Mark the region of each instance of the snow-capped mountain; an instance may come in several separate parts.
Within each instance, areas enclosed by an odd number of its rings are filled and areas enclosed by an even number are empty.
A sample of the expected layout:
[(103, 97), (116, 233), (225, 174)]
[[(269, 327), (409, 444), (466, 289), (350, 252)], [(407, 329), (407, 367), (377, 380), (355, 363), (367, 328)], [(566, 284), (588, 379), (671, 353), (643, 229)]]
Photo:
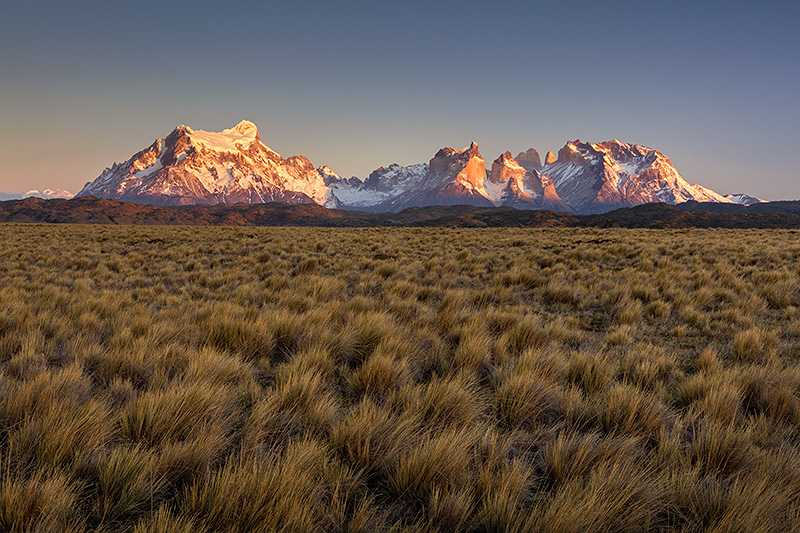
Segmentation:
[(592, 144), (575, 140), (567, 143), (556, 155), (549, 151), (543, 165), (536, 149), (530, 149), (514, 157), (507, 151), (493, 162), (488, 174), (476, 143), (467, 148), (459, 149), (449, 147), (441, 149), (428, 164), (405, 167), (394, 165), (376, 170), (365, 182), (335, 186), (333, 193), (340, 205), (382, 211), (395, 211), (410, 207), (460, 204), (486, 206), (510, 206), (526, 209), (547, 209), (589, 213), (607, 211), (615, 208), (655, 202), (675, 204), (687, 201), (730, 203), (734, 201), (704, 187), (687, 182), (675, 168), (669, 158), (659, 151), (642, 145), (630, 144), (615, 140)]
[(759, 203), (763, 203), (765, 201), (762, 199), (751, 195), (739, 193), (737, 194), (728, 194), (724, 196), (732, 203), (743, 205), (747, 206)]
[(464, 148), (443, 147), (426, 163), (407, 165), (393, 164), (376, 169), (366, 179), (342, 178), (332, 169), (324, 165), (317, 168), (304, 156), (282, 157), (263, 143), (257, 127), (250, 121), (242, 121), (231, 128), (216, 133), (179, 126), (164, 138), (158, 139), (123, 163), (116, 163), (86, 185), (76, 196), (92, 196), (164, 205), (258, 203), (274, 201), (289, 203), (314, 203), (328, 207), (372, 211), (398, 211), (406, 208), (443, 205), (508, 206), (523, 209), (546, 209), (579, 213), (592, 213), (651, 202), (675, 204), (689, 201), (751, 204), (759, 200), (746, 194), (723, 196), (700, 185), (691, 184), (680, 175), (668, 157), (656, 149), (615, 140), (596, 143), (570, 141), (556, 154), (548, 151), (543, 162), (538, 151), (532, 147), (514, 157), (507, 151), (495, 159), (489, 171), (476, 143)]
[(325, 167), (318, 169), (304, 156), (283, 157), (262, 143), (258, 128), (251, 122), (244, 120), (232, 127), (219, 132), (196, 130), (184, 125), (179, 126), (164, 138), (156, 139), (150, 146), (135, 154), (128, 160), (106, 169), (94, 180), (88, 183), (77, 195), (119, 199), (165, 205), (188, 204), (207, 204), (262, 203), (272, 201), (326, 204), (329, 200), (329, 188), (325, 181), (337, 178), (333, 171)]
[(586, 213), (606, 211), (615, 208), (655, 202), (675, 204), (687, 201), (731, 203), (729, 199), (707, 188), (687, 182), (675, 168), (669, 158), (658, 150), (637, 144), (630, 144), (615, 140), (598, 143), (588, 143), (577, 140), (567, 143), (559, 152), (555, 161), (549, 154), (541, 172), (552, 180), (561, 199), (575, 212)]
[[(565, 211), (566, 207), (560, 198), (552, 181), (537, 170), (534, 163), (538, 160), (538, 153), (531, 149), (518, 155), (516, 159), (508, 151), (503, 153), (493, 162), (488, 180), (492, 185), (502, 186), (503, 190), (499, 197), (492, 202), (496, 205), (510, 206), (523, 209), (546, 209), (558, 211)], [(530, 156), (532, 150), (536, 157)]]
[[(411, 207), (422, 207), (440, 205), (469, 205), (490, 207), (494, 205), (491, 199), (498, 198), (502, 187), (487, 187), (487, 177), (485, 162), (480, 153), (477, 145), (474, 141), (469, 147), (460, 149), (449, 147), (441, 148), (429, 162), (424, 175), (408, 176), (406, 183), (410, 181), (413, 185), (400, 194), (392, 194), (374, 207), (380, 211), (397, 211)], [(366, 180), (364, 186), (369, 186)]]
[(356, 208), (370, 208), (392, 198), (417, 189), (421, 184), (428, 172), (428, 165), (423, 163), (404, 166), (395, 163), (375, 170), (363, 181), (353, 178), (330, 183), (331, 195), (341, 206)]
[(526, 209), (544, 209), (565, 210), (564, 206), (549, 179), (538, 172), (535, 167), (540, 166), (538, 153), (532, 149), (520, 154), (528, 169), (524, 166), (507, 151), (493, 162), (491, 172), (487, 172), (485, 163), (477, 144), (473, 142), (469, 147), (461, 148), (446, 147), (439, 150), (428, 163), (405, 166), (395, 164), (377, 169), (362, 183), (337, 184), (332, 186), (332, 194), (342, 206), (378, 211), (397, 211), (411, 207), (422, 207), (439, 205), (510, 206)]
[(44, 199), (68, 199), (73, 197), (75, 193), (61, 189), (55, 189), (46, 188), (39, 190), (36, 189), (28, 191), (23, 194), (23, 197), (36, 197)]
[(73, 197), (75, 193), (60, 189), (55, 189), (45, 188), (40, 190), (36, 189), (28, 191), (24, 193), (0, 193), (0, 201), (20, 199), (34, 197), (45, 199), (68, 199)]

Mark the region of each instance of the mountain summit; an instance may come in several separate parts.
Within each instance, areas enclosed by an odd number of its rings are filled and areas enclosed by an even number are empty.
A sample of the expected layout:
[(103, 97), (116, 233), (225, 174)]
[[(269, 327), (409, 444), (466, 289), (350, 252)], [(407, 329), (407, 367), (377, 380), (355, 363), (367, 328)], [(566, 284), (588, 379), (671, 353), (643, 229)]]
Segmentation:
[(329, 194), (324, 175), (304, 156), (283, 157), (261, 142), (260, 131), (254, 123), (244, 120), (231, 127), (218, 132), (197, 130), (185, 125), (180, 125), (164, 138), (156, 139), (150, 146), (135, 154), (128, 160), (105, 169), (94, 181), (87, 183), (77, 196), (93, 196), (164, 205), (257, 203), (280, 201), (288, 203), (326, 203)]
[[(603, 212), (622, 207), (658, 202), (676, 204), (688, 201), (729, 203), (734, 201), (700, 185), (691, 184), (682, 177), (668, 157), (658, 150), (638, 144), (631, 144), (616, 140), (594, 143), (575, 140), (567, 143), (556, 155), (549, 152), (542, 166), (537, 150), (530, 149), (514, 157), (507, 150), (494, 161), (488, 174), (476, 142), (463, 149), (448, 147), (440, 149), (426, 166), (414, 166), (415, 180), (395, 189), (375, 182), (373, 173), (368, 180), (335, 189), (333, 193), (346, 207), (349, 199), (354, 207), (379, 211), (395, 211), (410, 207), (437, 205), (509, 206), (525, 209), (545, 209), (583, 213)], [(397, 167), (396, 174), (407, 172), (412, 167)]]
[(573, 211), (582, 213), (601, 212), (621, 207), (657, 202), (676, 204), (688, 201), (730, 203), (729, 199), (705, 187), (687, 182), (673, 165), (670, 159), (658, 150), (638, 144), (629, 144), (618, 140), (590, 143), (575, 140), (567, 143), (559, 150), (557, 158), (548, 157), (541, 171), (552, 180), (561, 198)]
[(514, 157), (509, 150), (496, 157), (489, 170), (476, 142), (462, 148), (446, 147), (439, 149), (428, 162), (404, 166), (396, 163), (376, 169), (365, 179), (341, 177), (328, 166), (315, 167), (309, 159), (301, 155), (285, 158), (264, 144), (260, 131), (254, 123), (245, 120), (219, 132), (199, 130), (183, 124), (124, 162), (114, 164), (84, 186), (77, 196), (92, 196), (160, 205), (262, 203), (275, 201), (293, 204), (314, 203), (325, 206), (368, 211), (398, 211), (406, 208), (447, 205), (508, 206), (520, 209), (543, 209), (581, 213), (598, 213), (621, 207), (657, 202), (676, 204), (688, 201), (730, 203), (751, 203), (759, 200), (745, 195), (723, 196), (698, 184), (692, 184), (683, 178), (666, 155), (654, 148), (615, 140), (593, 143), (576, 140), (567, 142), (556, 154), (549, 151), (542, 162), (538, 151), (532, 147)]

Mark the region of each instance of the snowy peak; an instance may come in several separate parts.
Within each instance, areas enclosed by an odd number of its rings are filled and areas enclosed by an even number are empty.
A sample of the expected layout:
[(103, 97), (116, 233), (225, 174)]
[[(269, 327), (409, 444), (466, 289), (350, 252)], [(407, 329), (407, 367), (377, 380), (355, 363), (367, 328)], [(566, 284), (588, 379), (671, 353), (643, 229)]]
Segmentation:
[(90, 195), (158, 204), (262, 203), (272, 201), (295, 203), (314, 202), (324, 204), (329, 200), (329, 190), (322, 175), (305, 156), (282, 157), (261, 142), (259, 130), (254, 123), (244, 120), (231, 127), (218, 132), (197, 129), (181, 124), (163, 139), (158, 139), (125, 162), (115, 164), (85, 186), (78, 196)]
[(232, 128), (223, 130), (222, 134), (232, 135), (236, 135), (253, 140), (260, 140), (260, 135), (257, 125), (248, 120), (242, 120)]
[(377, 191), (388, 192), (399, 190), (408, 190), (413, 187), (418, 186), (428, 171), (428, 165), (424, 164), (419, 164), (404, 166), (394, 163), (387, 166), (382, 166), (370, 173), (364, 183), (366, 187), (373, 189)]
[(420, 164), (404, 166), (396, 164), (380, 167), (371, 173), (361, 186), (344, 186), (340, 184), (333, 188), (332, 193), (342, 204), (375, 211), (397, 211), (411, 207), (466, 204), (490, 207), (494, 204), (484, 195), (487, 178), (485, 164), (476, 142), (472, 142), (468, 147), (458, 148), (448, 146), (438, 150), (427, 164)]
[(480, 187), (485, 179), (486, 175), (485, 164), (479, 150), (478, 144), (473, 141), (468, 148), (457, 149), (452, 147), (446, 147), (439, 150), (429, 162), (429, 168), (431, 177), (440, 181), (453, 181), (475, 187)]
[[(406, 186), (401, 194), (392, 194), (373, 207), (379, 211), (395, 211), (410, 207), (420, 207), (438, 205), (511, 206), (524, 209), (548, 209), (565, 210), (553, 186), (535, 170), (527, 170), (507, 150), (492, 163), (491, 172), (487, 174), (484, 160), (477, 144), (473, 142), (469, 147), (461, 148), (446, 147), (438, 150), (427, 166), (427, 174), (412, 187)], [(371, 187), (374, 192), (382, 184), (382, 194), (387, 194), (386, 175), (391, 172), (382, 166), (365, 181), (364, 188)]]
[[(491, 172), (487, 186), (488, 195), (496, 205), (503, 205), (526, 209), (548, 209), (561, 211), (566, 209), (551, 181), (545, 177), (535, 168), (527, 169), (507, 151), (500, 155), (493, 163)], [(503, 189), (499, 197), (491, 197), (492, 185), (502, 185)], [(530, 151), (522, 153), (530, 155)]]
[(651, 202), (680, 203), (688, 201), (750, 204), (759, 200), (745, 195), (723, 196), (700, 185), (690, 183), (682, 177), (668, 157), (656, 149), (615, 139), (596, 143), (576, 139), (568, 142), (555, 154), (548, 151), (543, 164), (537, 150), (530, 148), (514, 157), (510, 151), (503, 152), (493, 161), (489, 173), (476, 141), (462, 148), (448, 146), (438, 150), (428, 162), (408, 165), (393, 164), (379, 167), (363, 181), (357, 178), (344, 179), (328, 166), (316, 166), (307, 157), (300, 155), (285, 158), (264, 144), (259, 129), (253, 122), (242, 120), (231, 127), (218, 131), (201, 130), (183, 124), (134, 154), (126, 161), (114, 164), (85, 186), (78, 194), (164, 205), (260, 203), (275, 201), (290, 203), (315, 203), (326, 206), (381, 211), (395, 211), (407, 208), (439, 205), (508, 206), (524, 209), (550, 209), (589, 213)]
[(352, 177), (348, 179), (343, 178), (335, 171), (330, 167), (326, 165), (322, 165), (317, 167), (317, 171), (322, 177), (325, 184), (329, 186), (339, 183), (347, 183), (351, 182), (355, 184), (362, 183), (357, 177)]
[(748, 206), (764, 202), (764, 200), (760, 198), (751, 195), (739, 193), (734, 194), (730, 194), (726, 195), (724, 197), (732, 203)]
[(60, 189), (54, 189), (47, 188), (39, 190), (36, 189), (25, 192), (23, 196), (26, 197), (36, 197), (46, 199), (52, 199), (56, 198), (65, 199), (71, 198), (75, 194), (68, 191)]
[(45, 188), (40, 190), (36, 189), (30, 190), (26, 192), (21, 196), (24, 198), (31, 197), (35, 197), (43, 199), (68, 199), (73, 197), (75, 193), (61, 189), (55, 189)]
[(423, 163), (404, 166), (396, 163), (386, 166), (382, 166), (372, 172), (363, 182), (355, 177), (330, 184), (331, 195), (340, 205), (345, 207), (377, 209), (376, 207), (386, 202), (390, 202), (395, 198), (407, 193), (419, 190), (428, 176), (428, 165)]
[(585, 154), (587, 147), (589, 146), (576, 139), (577, 140), (569, 141), (558, 151), (556, 163), (562, 163), (575, 162), (582, 163), (586, 159)]
[(259, 130), (255, 124), (246, 120), (242, 120), (233, 127), (217, 132), (202, 130), (197, 130), (185, 125), (178, 126), (166, 139), (174, 139), (184, 145), (190, 145), (196, 148), (216, 152), (235, 153), (243, 149), (248, 148), (260, 139)]
[(36, 189), (30, 190), (24, 193), (6, 193), (0, 192), (0, 201), (15, 200), (34, 197), (47, 200), (52, 199), (69, 199), (73, 197), (75, 193), (60, 189), (55, 189), (46, 188), (42, 189)]
[(643, 145), (626, 143), (615, 139), (598, 143), (588, 143), (577, 139), (567, 143), (559, 152), (556, 160), (545, 164), (541, 172), (552, 179), (561, 198), (576, 212), (599, 212), (615, 208), (654, 202), (675, 204), (687, 201), (712, 202), (730, 202), (726, 198), (707, 188), (687, 182), (678, 172), (669, 158), (660, 151)]

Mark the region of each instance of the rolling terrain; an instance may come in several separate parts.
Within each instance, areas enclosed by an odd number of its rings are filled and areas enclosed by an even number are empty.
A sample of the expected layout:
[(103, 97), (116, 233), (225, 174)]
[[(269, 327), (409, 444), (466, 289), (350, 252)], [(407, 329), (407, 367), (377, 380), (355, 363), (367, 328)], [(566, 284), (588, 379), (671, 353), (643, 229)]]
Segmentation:
[(558, 211), (460, 205), (408, 208), (398, 212), (365, 212), (327, 208), (310, 202), (296, 205), (281, 203), (220, 205), (158, 206), (82, 196), (71, 200), (43, 200), (37, 198), (0, 202), (0, 222), (118, 224), (199, 225), (361, 227), (370, 226), (540, 227), (544, 226), (581, 227), (678, 228), (703, 227), (740, 228), (800, 228), (800, 202), (763, 202), (746, 206), (738, 204), (685, 202), (679, 205), (647, 204), (591, 215), (579, 215)]

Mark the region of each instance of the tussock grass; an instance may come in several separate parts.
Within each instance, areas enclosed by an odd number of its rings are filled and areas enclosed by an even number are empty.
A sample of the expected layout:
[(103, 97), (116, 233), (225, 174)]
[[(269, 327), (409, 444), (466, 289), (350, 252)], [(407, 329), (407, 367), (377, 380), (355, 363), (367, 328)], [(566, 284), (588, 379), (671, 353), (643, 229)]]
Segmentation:
[(79, 511), (79, 489), (74, 482), (63, 474), (54, 473), (49, 475), (39, 472), (28, 478), (12, 474), (6, 469), (0, 482), (0, 529), (11, 532), (42, 531), (82, 531), (85, 525), (84, 519)]
[(190, 228), (0, 225), (0, 531), (133, 531), (140, 533), (215, 531), (782, 531), (800, 529), (800, 242), (792, 231), (639, 230)]

